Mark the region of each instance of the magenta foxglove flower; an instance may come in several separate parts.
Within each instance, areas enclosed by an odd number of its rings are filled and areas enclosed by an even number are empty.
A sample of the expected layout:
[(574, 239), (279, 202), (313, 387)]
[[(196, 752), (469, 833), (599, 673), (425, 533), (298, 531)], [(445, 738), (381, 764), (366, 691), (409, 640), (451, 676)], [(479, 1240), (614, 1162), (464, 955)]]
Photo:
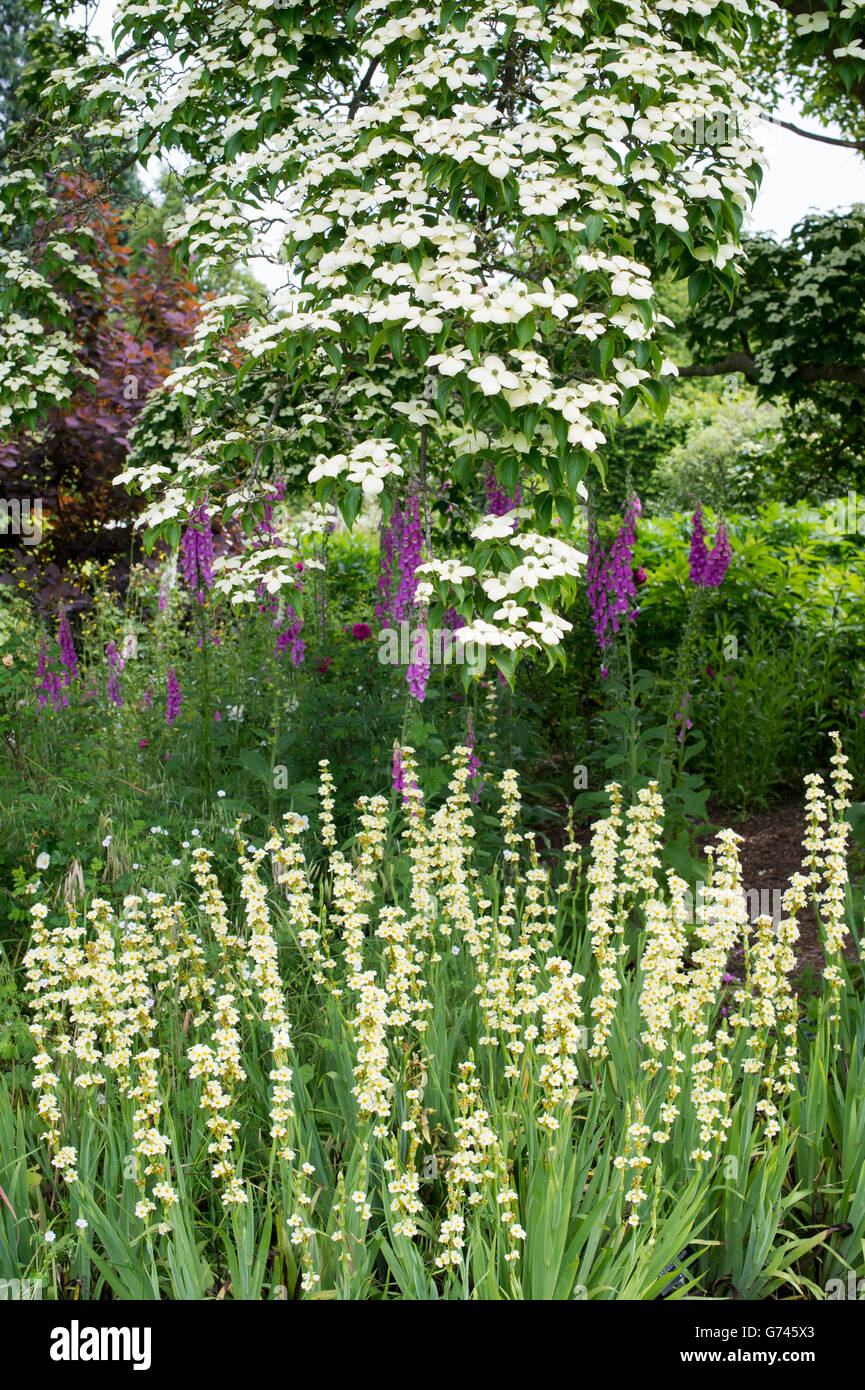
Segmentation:
[(678, 742), (682, 743), (685, 733), (693, 727), (692, 719), (684, 717), (687, 709), (690, 698), (690, 692), (686, 692), (679, 711), (674, 718), (679, 727)]
[(113, 641), (106, 644), (105, 653), (109, 666), (109, 673), (107, 685), (108, 700), (118, 708), (123, 706), (121, 675), (125, 666), (125, 661), (118, 651)]
[(412, 697), (420, 703), (424, 702), (430, 671), (430, 656), (425, 625), (421, 624), (415, 632), (413, 640), (413, 658), (406, 671), (406, 679)]
[[(395, 741), (393, 749), (392, 778), (393, 790), (402, 796), (404, 805), (409, 805), (413, 800), (408, 794), (409, 790), (419, 791), (417, 780), (412, 780), (410, 786), (407, 780), (399, 743)], [(416, 817), (419, 813), (416, 804), (411, 804), (411, 814)]]
[(191, 514), (190, 523), (181, 537), (182, 568), (185, 580), (190, 591), (196, 594), (199, 603), (204, 603), (205, 592), (211, 590), (213, 583), (212, 563), (213, 559), (213, 540), (209, 516), (206, 506), (203, 504)]
[(65, 683), (68, 687), (72, 680), (78, 679), (78, 661), (67, 616), (64, 610), (61, 614), (59, 623), (57, 639), (61, 654), (60, 659), (66, 671)]
[(404, 793), (406, 785), (403, 765), (401, 755), (401, 750), (399, 744), (395, 741), (393, 749), (392, 774), (392, 786), (394, 791), (400, 794)]
[(619, 632), (621, 618), (626, 615), (634, 621), (638, 610), (632, 605), (636, 595), (635, 571), (632, 562), (632, 554), (636, 539), (636, 522), (642, 510), (638, 496), (634, 493), (626, 504), (623, 523), (609, 550), (609, 554), (605, 554), (593, 523), (589, 529), (589, 548), (586, 574), (587, 580), (587, 595), (592, 612), (594, 628), (601, 650), (605, 651), (612, 642), (611, 634)]
[(700, 587), (716, 588), (721, 585), (731, 562), (732, 552), (726, 527), (722, 523), (718, 529), (712, 549), (708, 549), (702, 515), (702, 507), (700, 503), (693, 516), (689, 560), (691, 582)]
[(417, 586), (416, 570), (421, 558), (423, 546), (423, 532), (420, 513), (420, 502), (416, 490), (411, 488), (403, 506), (395, 500), (389, 521), (382, 526), (380, 544), (379, 602), (376, 607), (377, 616), (399, 622), (408, 618), (414, 605)]
[(288, 626), (278, 635), (274, 652), (278, 656), (288, 649), (293, 666), (297, 668), (301, 665), (305, 657), (306, 645), (300, 636), (304, 625), (303, 620), (297, 615), (292, 607), (286, 605), (285, 616)]
[(68, 701), (63, 688), (63, 682), (59, 672), (54, 667), (54, 660), (44, 645), (40, 651), (37, 663), (37, 696), (40, 707), (44, 707), (50, 699), (55, 712), (68, 706)]
[(726, 527), (722, 524), (718, 530), (713, 548), (709, 554), (704, 568), (702, 582), (703, 586), (715, 588), (719, 587), (723, 581), (732, 559), (732, 551)]
[(179, 713), (182, 705), (182, 691), (174, 669), (169, 669), (166, 674), (166, 704), (165, 715), (167, 724), (172, 724)]
[(702, 504), (699, 503), (692, 519), (692, 529), (689, 559), (691, 583), (701, 584), (708, 553), (705, 538), (705, 532), (702, 515)]

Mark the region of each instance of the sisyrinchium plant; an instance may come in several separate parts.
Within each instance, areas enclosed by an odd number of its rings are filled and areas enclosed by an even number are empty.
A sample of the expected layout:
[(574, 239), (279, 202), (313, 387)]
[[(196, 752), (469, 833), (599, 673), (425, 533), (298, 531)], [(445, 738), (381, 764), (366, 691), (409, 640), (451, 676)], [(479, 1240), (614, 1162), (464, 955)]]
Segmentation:
[[(23, 989), (35, 1054), (0, 1091), (0, 1158), (8, 1200), (0, 1214), (0, 1263), (5, 1277), (42, 1277), (60, 1298), (73, 1284), (118, 1298), (287, 1297), (462, 1299), (820, 1296), (857, 1250), (865, 1227), (860, 1124), (865, 1086), (860, 962), (850, 957), (846, 859), (850, 777), (836, 737), (830, 784), (809, 776), (805, 868), (789, 882), (781, 919), (748, 922), (734, 832), (719, 833), (702, 911), (695, 916), (684, 879), (661, 871), (663, 803), (653, 784), (628, 809), (612, 783), (607, 815), (595, 824), (586, 872), (572, 840), (554, 877), (520, 826), (520, 792), (511, 770), (498, 780), (501, 857), (487, 874), (475, 864), (470, 747), (454, 750), (447, 800), (435, 811), (426, 802), (412, 748), (400, 746), (397, 800), (363, 796), (352, 850), (340, 849), (333, 820), (335, 781), (322, 763), (316, 836), (295, 812), (261, 844), (238, 834), (236, 877), (204, 846), (189, 849), (183, 892), (142, 891), (115, 903), (98, 894), (60, 916), (48, 910), (42, 883), (27, 884), (32, 925)], [(808, 1015), (792, 984), (800, 913), (809, 901), (818, 911), (827, 959), (820, 988)]]

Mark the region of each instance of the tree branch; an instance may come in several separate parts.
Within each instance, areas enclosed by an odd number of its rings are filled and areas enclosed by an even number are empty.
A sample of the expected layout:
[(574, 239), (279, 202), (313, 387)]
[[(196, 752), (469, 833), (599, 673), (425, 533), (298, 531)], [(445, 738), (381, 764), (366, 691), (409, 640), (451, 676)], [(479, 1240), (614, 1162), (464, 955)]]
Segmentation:
[(865, 154), (865, 141), (860, 141), (845, 139), (808, 131), (790, 122), (772, 116), (771, 123), (805, 138), (834, 146), (852, 149)]
[[(865, 365), (838, 363), (829, 364), (815, 363), (805, 363), (796, 368), (795, 375), (783, 378), (786, 384), (828, 382), (839, 382), (851, 385), (865, 386)], [(678, 375), (683, 378), (702, 378), (720, 375), (741, 374), (752, 384), (756, 384), (759, 378), (759, 370), (755, 357), (747, 353), (733, 353), (713, 363), (705, 364), (691, 364), (679, 367)]]
[(380, 57), (375, 57), (371, 62), (367, 70), (361, 80), (348, 108), (347, 119), (351, 123), (358, 109), (362, 97), (369, 87), (372, 78), (380, 62)]
[(487, 260), (486, 268), (503, 272), (518, 280), (521, 278), (543, 287), (543, 277), (541, 273), (535, 273), (525, 268), (511, 266), (501, 260)]
[(714, 363), (706, 364), (692, 364), (678, 367), (678, 375), (683, 378), (706, 377), (742, 373), (752, 384), (757, 382), (757, 372), (755, 359), (750, 355), (743, 352), (732, 354)]

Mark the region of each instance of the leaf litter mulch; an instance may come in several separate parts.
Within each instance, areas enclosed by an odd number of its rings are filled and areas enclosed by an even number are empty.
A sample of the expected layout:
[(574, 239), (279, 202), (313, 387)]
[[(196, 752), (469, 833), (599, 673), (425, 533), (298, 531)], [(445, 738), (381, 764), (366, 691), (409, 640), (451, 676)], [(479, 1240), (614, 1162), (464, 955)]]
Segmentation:
[[(715, 807), (709, 810), (713, 824), (731, 828), (744, 837), (739, 847), (744, 889), (749, 896), (749, 916), (753, 919), (764, 911), (778, 919), (781, 913), (781, 897), (793, 874), (801, 871), (804, 854), (803, 841), (806, 825), (804, 802), (799, 798), (790, 798), (769, 810), (733, 821), (727, 813)], [(796, 948), (799, 964), (796, 974), (800, 978), (811, 970), (818, 978), (826, 962), (814, 908), (809, 904), (798, 916), (800, 936)], [(851, 842), (849, 859), (851, 880), (855, 884), (863, 869), (861, 848)], [(848, 937), (846, 953), (852, 961), (856, 958), (856, 943)], [(714, 837), (710, 834), (698, 837), (701, 854)]]
[[(764, 911), (778, 920), (781, 915), (781, 898), (793, 874), (801, 871), (804, 854), (803, 841), (806, 825), (804, 803), (801, 797), (790, 796), (770, 809), (741, 818), (732, 817), (729, 811), (714, 805), (709, 806), (709, 821), (716, 830), (696, 836), (698, 851), (701, 857), (721, 827), (733, 829), (743, 837), (739, 847), (744, 890), (748, 896), (749, 916), (752, 921)], [(809, 980), (816, 982), (826, 964), (816, 915), (810, 903), (798, 916), (800, 934), (796, 947), (799, 964), (796, 973), (796, 984), (807, 988)], [(865, 847), (851, 838), (849, 855), (850, 877), (860, 906), (862, 901), (862, 881), (865, 876)], [(587, 847), (591, 837), (590, 825), (580, 825), (575, 830), (575, 839), (583, 847)], [(854, 961), (857, 953), (855, 941), (848, 937), (845, 954)], [(559, 840), (559, 835), (550, 835), (551, 841)], [(558, 848), (565, 842), (563, 832)]]

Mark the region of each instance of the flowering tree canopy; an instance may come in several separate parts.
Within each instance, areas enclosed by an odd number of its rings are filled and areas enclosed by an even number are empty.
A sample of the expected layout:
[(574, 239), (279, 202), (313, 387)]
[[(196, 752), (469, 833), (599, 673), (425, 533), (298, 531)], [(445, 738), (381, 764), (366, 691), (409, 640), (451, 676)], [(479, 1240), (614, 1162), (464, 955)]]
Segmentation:
[(768, 396), (785, 393), (794, 399), (811, 395), (825, 383), (865, 388), (865, 364), (861, 348), (865, 340), (865, 206), (859, 204), (846, 214), (811, 214), (796, 225), (784, 243), (763, 235), (744, 239), (749, 261), (740, 293), (733, 307), (717, 293), (710, 294), (684, 328), (698, 361), (682, 370), (682, 376), (709, 376), (739, 372)]
[[(322, 505), (335, 500), (350, 524), (366, 499), (378, 498), (387, 517), (395, 495), (414, 485), (425, 509), (431, 468), (456, 479), (473, 498), (487, 469), (523, 504), (501, 518), (479, 509), (472, 553), (452, 560), (427, 553), (419, 595), (434, 622), (451, 606), (508, 673), (526, 647), (555, 651), (563, 630), (553, 611), (572, 597), (584, 555), (572, 542), (575, 509), (611, 418), (643, 396), (663, 411), (672, 367), (655, 340), (661, 320), (653, 288), (661, 270), (689, 277), (694, 301), (714, 286), (733, 292), (740, 226), (759, 181), (760, 163), (743, 121), (749, 91), (738, 73), (751, 12), (746, 0), (476, 1), (436, 4), (218, 4), (205, 0), (149, 0), (119, 5), (113, 58), (96, 53), (55, 74), (28, 147), (1, 180), (8, 227), (45, 216), (53, 168), (99, 158), (109, 173), (136, 156), (175, 157), (187, 206), (173, 233), (185, 258), (204, 267), (244, 259), (276, 241), (286, 280), (264, 309), (232, 294), (211, 301), (183, 361), (144, 410), (123, 482), (149, 499), (142, 518), (151, 536), (173, 541), (206, 493), (212, 506), (258, 515), (274, 461), (300, 458)], [(68, 390), (74, 354), (69, 303), (91, 270), (81, 255), (87, 230), (54, 223), (37, 241), (0, 252), (5, 323), (0, 344), (0, 424), (32, 424)], [(253, 573), (235, 557), (216, 581), (237, 600), (253, 598), (262, 557)], [(717, 112), (730, 133), (721, 144), (695, 144), (694, 124)]]

